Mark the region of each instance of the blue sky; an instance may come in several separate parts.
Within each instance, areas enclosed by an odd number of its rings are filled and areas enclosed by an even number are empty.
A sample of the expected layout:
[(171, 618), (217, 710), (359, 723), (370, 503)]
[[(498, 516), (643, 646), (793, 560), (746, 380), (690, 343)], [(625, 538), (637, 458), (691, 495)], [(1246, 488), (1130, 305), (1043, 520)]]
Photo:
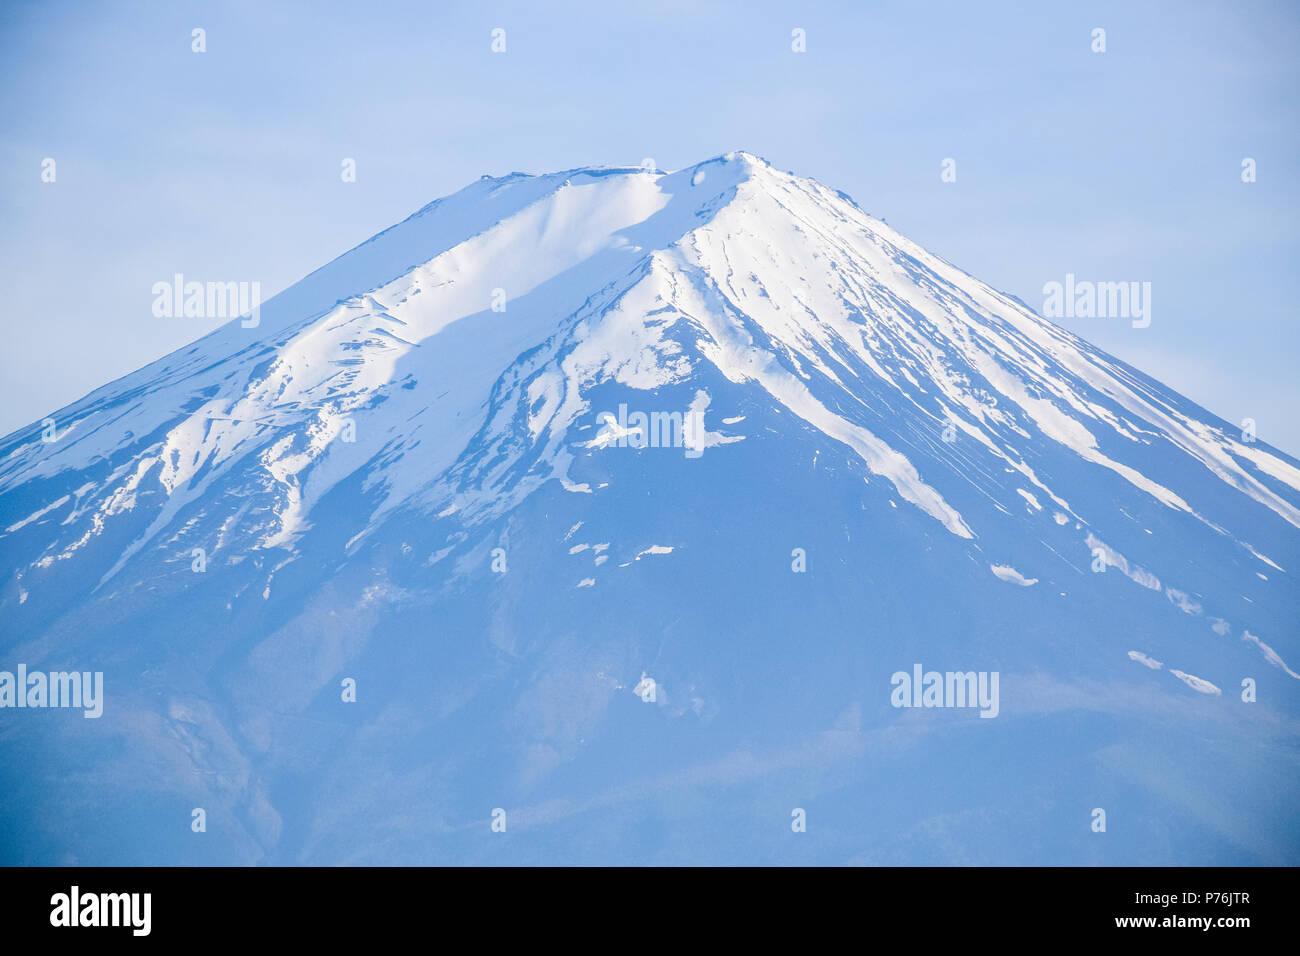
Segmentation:
[[(648, 157), (670, 170), (737, 148), (851, 194), (863, 208), (977, 277), (1041, 310), (1044, 284), (1065, 278), (1152, 283), (1152, 323), (1142, 330), (1119, 318), (1057, 320), (1233, 422), (1253, 417), (1262, 440), (1300, 454), (1295, 268), (1300, 249), (1297, 108), (1300, 7), (1287, 3), (999, 4), (712, 3), (600, 4), (387, 3), (78, 4), (9, 2), (0, 8), (0, 270), (6, 301), (0, 365), (0, 434), (20, 427), (206, 332), (214, 322), (153, 316), (151, 287), (178, 272), (202, 280), (259, 280), (265, 298), (430, 201), (488, 173), (543, 172), (591, 164), (636, 164)], [(506, 29), (506, 53), (489, 50), (495, 27)], [(1257, 161), (1257, 182), (1240, 181), (1245, 157)], [(956, 159), (957, 182), (940, 181), (945, 158)], [(206, 53), (190, 51), (195, 27), (206, 30)], [(356, 159), (356, 183), (339, 177), (344, 158)], [(794, 28), (806, 30), (806, 53), (790, 50)], [(56, 182), (40, 181), (44, 158), (56, 160)], [(1106, 30), (1106, 53), (1090, 49), (1096, 27)]]

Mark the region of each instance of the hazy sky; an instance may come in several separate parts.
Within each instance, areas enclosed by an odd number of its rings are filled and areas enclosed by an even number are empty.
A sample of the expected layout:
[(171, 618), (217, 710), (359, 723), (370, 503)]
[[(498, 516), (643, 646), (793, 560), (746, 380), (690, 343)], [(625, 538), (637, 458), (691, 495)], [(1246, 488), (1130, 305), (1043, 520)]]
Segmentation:
[[(1044, 283), (1065, 279), (1151, 282), (1151, 325), (1138, 330), (1122, 317), (1056, 320), (1232, 421), (1255, 418), (1261, 440), (1300, 454), (1296, 261), (1300, 250), (1299, 3), (1036, 3), (738, 3), (148, 3), (91, 5), (7, 0), (0, 6), (0, 273), (5, 302), (0, 353), (0, 435), (30, 422), (210, 330), (212, 321), (154, 318), (152, 286), (178, 272), (201, 281), (260, 281), (264, 299), (369, 236), (482, 175), (654, 161), (672, 170), (736, 148), (850, 193), (862, 207), (964, 270), (1042, 310)], [(506, 52), (491, 52), (491, 30), (506, 30)], [(1242, 183), (1242, 160), (1256, 160), (1257, 182)], [(806, 53), (791, 51), (793, 29), (806, 30)], [(206, 53), (191, 50), (194, 28), (206, 30)], [(42, 182), (42, 160), (55, 159), (56, 182)], [(339, 176), (345, 157), (356, 161), (356, 183)], [(1105, 29), (1106, 52), (1093, 53), (1093, 29)], [(956, 160), (956, 182), (940, 180), (946, 158)]]

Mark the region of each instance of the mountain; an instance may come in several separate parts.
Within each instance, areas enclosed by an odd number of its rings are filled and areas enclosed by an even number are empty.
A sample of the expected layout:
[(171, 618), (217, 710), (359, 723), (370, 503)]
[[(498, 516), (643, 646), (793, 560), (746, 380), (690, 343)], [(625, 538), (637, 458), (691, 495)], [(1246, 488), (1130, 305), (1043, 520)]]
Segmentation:
[(103, 673), (102, 716), (65, 708), (0, 709), (0, 863), (564, 863), (1295, 863), (1299, 858), (1300, 682), (1300, 464), (917, 246), (837, 192), (737, 151), (680, 171), (596, 167), (540, 176), (486, 177), (386, 230), (219, 330), (0, 441), (0, 671)]

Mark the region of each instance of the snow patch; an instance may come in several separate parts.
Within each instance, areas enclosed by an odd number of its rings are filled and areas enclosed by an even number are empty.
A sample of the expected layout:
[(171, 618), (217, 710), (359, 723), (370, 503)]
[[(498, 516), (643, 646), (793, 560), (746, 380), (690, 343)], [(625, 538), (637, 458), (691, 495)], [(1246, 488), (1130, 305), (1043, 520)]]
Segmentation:
[(1294, 679), (1300, 680), (1300, 675), (1291, 669), (1274, 649), (1247, 630), (1242, 632), (1242, 640), (1255, 644), (1261, 651), (1269, 663), (1282, 670)]
[(1193, 689), (1203, 694), (1212, 695), (1221, 695), (1221, 690), (1214, 684), (1206, 680), (1184, 672), (1180, 670), (1171, 668), (1169, 672), (1183, 682)]
[(1162, 662), (1154, 659), (1139, 651), (1129, 650), (1128, 657), (1132, 660), (1138, 662), (1151, 669), (1158, 670), (1163, 667)]
[(643, 556), (652, 555), (663, 555), (672, 553), (674, 549), (672, 546), (664, 546), (652, 545), (652, 546), (639, 552), (638, 554), (634, 556), (633, 561), (639, 561)]
[(1041, 505), (1036, 497), (1027, 490), (1018, 488), (1017, 491), (1026, 501), (1031, 508), (1035, 511), (1039, 511), (1043, 510)]
[(1027, 579), (1017, 570), (1011, 566), (1003, 565), (990, 565), (990, 569), (995, 576), (1006, 582), (1026, 587), (1031, 586), (1039, 582), (1037, 578)]

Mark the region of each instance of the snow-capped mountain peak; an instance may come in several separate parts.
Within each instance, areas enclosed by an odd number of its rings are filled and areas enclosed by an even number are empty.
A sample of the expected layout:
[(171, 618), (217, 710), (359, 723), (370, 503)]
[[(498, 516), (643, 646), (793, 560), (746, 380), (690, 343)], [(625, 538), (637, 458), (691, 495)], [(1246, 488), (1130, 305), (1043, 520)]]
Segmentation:
[[(77, 495), (64, 536), (37, 560), (65, 559), (119, 516), (136, 511), (143, 488), (154, 492), (153, 518), (112, 570), (160, 536), (186, 507), (230, 479), (265, 502), (255, 529), (257, 547), (292, 547), (318, 499), (360, 469), (381, 491), (374, 518), (419, 495), (441, 510), (457, 486), (444, 480), (474, 442), (489, 448), (513, 443), (511, 424), (528, 406), (528, 441), (546, 445), (545, 463), (533, 461), (531, 478), (569, 480), (573, 430), (593, 414), (585, 390), (606, 381), (643, 391), (689, 381), (705, 367), (736, 384), (758, 387), (767, 400), (858, 455), (868, 472), (890, 481), (901, 497), (962, 538), (979, 532), (917, 469), (915, 443), (949, 469), (973, 450), (991, 467), (1008, 468), (1073, 519), (1068, 488), (1045, 484), (1017, 446), (1045, 444), (1115, 474), (1147, 498), (1221, 526), (1176, 488), (1185, 468), (1202, 468), (1297, 526), (1300, 513), (1286, 495), (1300, 487), (1300, 473), (1280, 456), (1237, 440), (1225, 429), (1191, 416), (1158, 387), (922, 249), (824, 186), (774, 169), (750, 153), (732, 152), (673, 173), (628, 166), (481, 180), (371, 239), (268, 302), (254, 330), (233, 321), (218, 332), (94, 394), (56, 416), (63, 439), (45, 444), (35, 426), (6, 442), (0, 488), (114, 462), (100, 484)], [(1131, 466), (1125, 459), (1156, 444), (1178, 448), (1173, 467)], [(511, 494), (476, 470), (470, 484), (499, 511)], [(963, 442), (933, 442), (955, 427)]]
[[(724, 673), (772, 676), (710, 635), (743, 625), (792, 674), (816, 675), (830, 700), (853, 694), (853, 671), (895, 665), (860, 660), (859, 618), (905, 645), (913, 633), (943, 633), (949, 653), (996, 653), (1026, 672), (1061, 664), (1019, 620), (1048, 620), (1087, 678), (1176, 676), (1182, 692), (1211, 695), (1262, 665), (1284, 700), (1296, 675), (1294, 566), (1300, 558), (1300, 466), (913, 243), (836, 191), (736, 151), (672, 173), (633, 165), (481, 179), (367, 241), (263, 304), (256, 327), (238, 320), (53, 414), (55, 432), (38, 423), (0, 440), (0, 600), (9, 648), (123, 658), (141, 674), (168, 673), (173, 733), (254, 777), (254, 754), (284, 756), (282, 714), (305, 714), (347, 661), (367, 661), (400, 683), (393, 660), (422, 661), (412, 607), (450, 621), (477, 654), (436, 665), (459, 676), (438, 705), (452, 715), (502, 660), (543, 659), (588, 626), (623, 634), (625, 608), (637, 607), (636, 636), (607, 646), (575, 699), (656, 685), (676, 716), (742, 711), (751, 722), (769, 719)], [(521, 793), (579, 754), (586, 711), (544, 712), (505, 683), (490, 693), (537, 736), (511, 752)], [(761, 600), (798, 583), (809, 562), (820, 571), (797, 599), (811, 644), (768, 632), (786, 612)], [(246, 784), (247, 828), (267, 853), (278, 844), (263, 784)], [(300, 684), (273, 708), (262, 695), (289, 661)], [(104, 628), (138, 628), (149, 641), (114, 651)], [(568, 654), (543, 672), (561, 683), (591, 662)], [(145, 682), (129, 698), (139, 721), (156, 719)], [(194, 646), (160, 636), (178, 614)], [(423, 727), (442, 720), (416, 711), (397, 716)], [(362, 648), (386, 635), (388, 659)], [(658, 599), (691, 593), (689, 608)]]

